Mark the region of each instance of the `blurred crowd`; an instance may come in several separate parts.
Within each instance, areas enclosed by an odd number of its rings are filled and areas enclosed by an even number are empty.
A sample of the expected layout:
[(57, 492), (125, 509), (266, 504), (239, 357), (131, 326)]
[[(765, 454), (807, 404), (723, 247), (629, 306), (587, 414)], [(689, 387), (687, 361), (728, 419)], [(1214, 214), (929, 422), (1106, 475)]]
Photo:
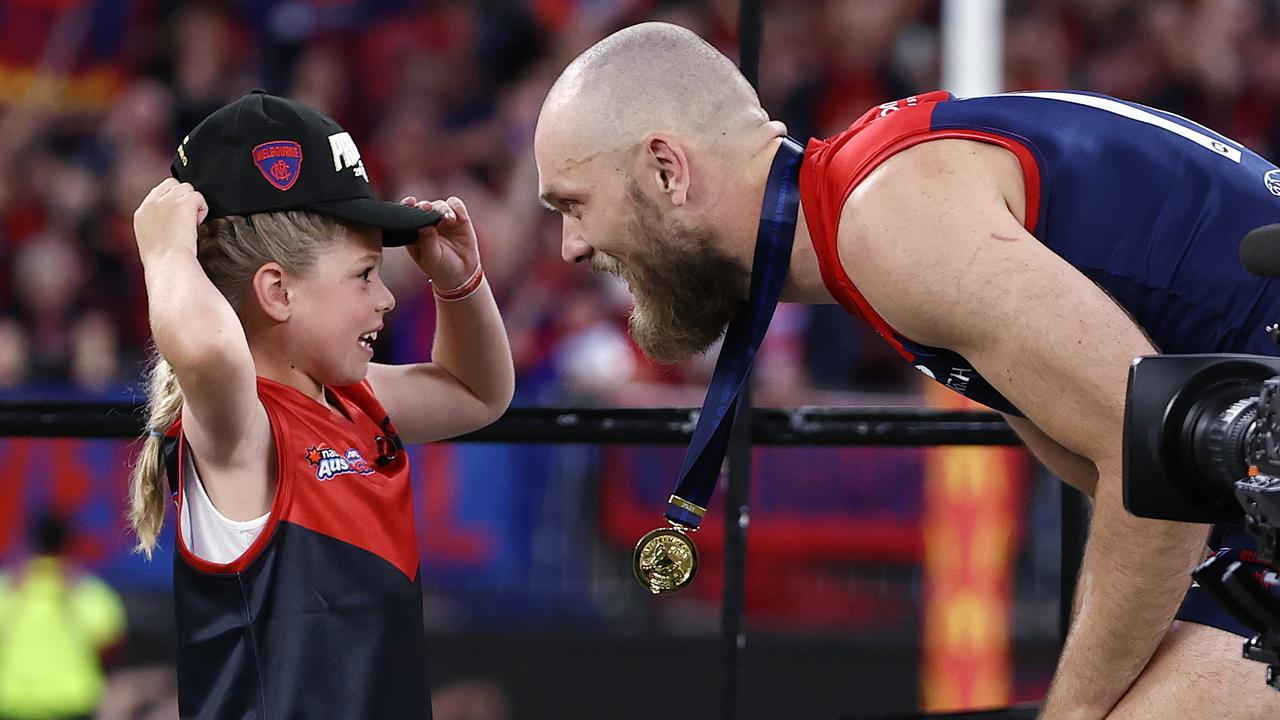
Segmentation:
[[(562, 68), (590, 44), (621, 25), (652, 18), (684, 24), (736, 58), (737, 0), (0, 0), (0, 397), (125, 397), (136, 395), (149, 350), (145, 292), (132, 234), (132, 212), (150, 188), (165, 176), (178, 141), (209, 112), (255, 87), (318, 106), (353, 134), (380, 198), (461, 196), (476, 220), (488, 277), (499, 299), (515, 353), (519, 404), (689, 405), (699, 401), (714, 355), (673, 367), (658, 367), (642, 358), (625, 333), (629, 296), (615, 280), (560, 260), (560, 218), (539, 207), (531, 143), (541, 99)], [(1090, 89), (1176, 112), (1219, 130), (1272, 159), (1280, 159), (1280, 0), (1007, 0), (1004, 33), (1005, 89)], [(760, 84), (764, 106), (799, 138), (835, 134), (873, 105), (940, 87), (940, 0), (766, 0)], [(868, 391), (910, 400), (920, 378), (889, 347), (839, 307), (780, 306), (755, 372), (760, 405), (837, 404)], [(383, 273), (398, 300), (376, 349), (380, 361), (405, 362), (429, 358), (434, 323), (432, 294), (406, 253), (389, 251)], [(102, 717), (173, 717), (173, 677), (168, 667), (117, 673), (103, 698)], [(437, 694), (437, 717), (510, 717), (502, 691), (475, 680)]]
[[(708, 358), (675, 367), (656, 367), (640, 357), (624, 332), (629, 299), (617, 282), (560, 261), (560, 221), (537, 205), (532, 131), (544, 92), (569, 60), (599, 37), (628, 22), (658, 18), (687, 25), (735, 57), (737, 0), (236, 0), (177, 2), (170, 0), (3, 0), (0, 4), (0, 189), (0, 390), (6, 393), (122, 395), (134, 390), (148, 352), (145, 294), (132, 236), (131, 214), (150, 187), (163, 178), (181, 135), (212, 110), (256, 86), (301, 100), (333, 116), (356, 137), (379, 196), (463, 197), (477, 221), (488, 276), (500, 300), (516, 357), (520, 404), (584, 403), (665, 404), (662, 390), (699, 385), (710, 371)], [(1280, 147), (1280, 1), (1259, 0), (1008, 0), (1006, 15), (1006, 89), (1084, 88), (1172, 110), (1220, 130), (1269, 157)], [(800, 138), (837, 133), (871, 105), (939, 87), (939, 2), (928, 0), (766, 1), (760, 90), (765, 106)], [(763, 403), (821, 402), (824, 392), (911, 390), (915, 374), (838, 307), (782, 307), (756, 373)], [(403, 362), (428, 357), (433, 327), (431, 294), (404, 253), (390, 253), (384, 273), (399, 302), (377, 347), (380, 360)]]

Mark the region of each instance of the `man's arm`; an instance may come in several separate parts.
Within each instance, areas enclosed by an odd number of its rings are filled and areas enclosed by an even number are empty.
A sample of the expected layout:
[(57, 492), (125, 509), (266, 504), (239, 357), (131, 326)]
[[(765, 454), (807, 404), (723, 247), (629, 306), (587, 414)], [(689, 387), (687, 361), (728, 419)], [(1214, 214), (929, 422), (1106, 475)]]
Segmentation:
[[(1090, 461), (1065, 448), (1044, 433), (1026, 418), (1008, 415), (1004, 415), (1006, 421), (1037, 459), (1061, 480), (1084, 493), (1091, 502), (1095, 497), (1098, 478), (1098, 468)], [(1074, 619), (1079, 609), (1080, 592), (1075, 592), (1069, 616)]]
[(839, 235), (842, 263), (870, 303), (890, 324), (917, 342), (951, 348), (964, 356), (1036, 426), (1063, 448), (1093, 463), (1098, 472), (1091, 529), (1080, 580), (1079, 611), (1064, 648), (1043, 715), (1052, 718), (1103, 718), (1145, 667), (1168, 628), (1188, 585), (1207, 531), (1203, 526), (1137, 519), (1124, 511), (1121, 492), (1122, 424), (1127, 372), (1133, 357), (1154, 352), (1144, 334), (1102, 290), (1030, 235), (1019, 223), (1021, 180), (1011, 156), (992, 146), (951, 139), (916, 146), (888, 160), (857, 189), (844, 208)]
[(1095, 496), (1098, 474), (1097, 468), (1093, 463), (1059, 444), (1025, 418), (1009, 415), (1004, 415), (1006, 421), (1037, 459), (1061, 480), (1082, 492), (1091, 499)]

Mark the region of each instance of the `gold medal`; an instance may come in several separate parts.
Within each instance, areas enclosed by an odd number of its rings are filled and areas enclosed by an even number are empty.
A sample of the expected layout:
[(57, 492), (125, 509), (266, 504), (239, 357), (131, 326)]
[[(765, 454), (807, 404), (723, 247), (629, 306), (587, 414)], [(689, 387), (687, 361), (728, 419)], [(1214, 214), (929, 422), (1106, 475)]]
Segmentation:
[(698, 569), (698, 552), (692, 540), (684, 528), (675, 525), (671, 527), (655, 529), (644, 535), (636, 545), (633, 556), (633, 571), (638, 581), (654, 595), (678, 591), (690, 583)]

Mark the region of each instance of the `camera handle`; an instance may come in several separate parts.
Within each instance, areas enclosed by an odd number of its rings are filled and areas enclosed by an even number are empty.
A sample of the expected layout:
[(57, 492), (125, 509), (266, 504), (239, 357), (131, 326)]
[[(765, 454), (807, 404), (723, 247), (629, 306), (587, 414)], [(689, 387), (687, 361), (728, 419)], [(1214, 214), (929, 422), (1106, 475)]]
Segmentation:
[(1266, 664), (1266, 683), (1280, 692), (1280, 601), (1239, 561), (1224, 555), (1216, 555), (1205, 562), (1192, 573), (1201, 588), (1233, 616), (1257, 633), (1243, 644), (1243, 658)]

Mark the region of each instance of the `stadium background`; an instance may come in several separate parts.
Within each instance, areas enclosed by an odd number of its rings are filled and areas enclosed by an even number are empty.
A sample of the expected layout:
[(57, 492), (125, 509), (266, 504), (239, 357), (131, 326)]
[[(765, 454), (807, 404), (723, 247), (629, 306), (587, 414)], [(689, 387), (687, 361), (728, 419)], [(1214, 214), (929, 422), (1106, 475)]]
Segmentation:
[[(559, 260), (559, 219), (538, 207), (530, 142), (541, 98), (562, 67), (595, 40), (626, 23), (657, 18), (690, 26), (734, 58), (737, 2), (630, 0), (284, 0), (197, 2), (150, 0), (0, 0), (0, 399), (136, 399), (149, 344), (143, 284), (131, 232), (131, 212), (164, 174), (181, 134), (213, 109), (256, 86), (291, 96), (332, 114), (355, 136), (380, 196), (463, 197), (475, 216), (487, 270), (512, 339), (518, 382), (516, 406), (698, 406), (711, 360), (659, 368), (641, 357), (624, 333), (628, 296), (616, 283)], [(746, 717), (818, 717), (994, 705), (1039, 698), (1048, 682), (1057, 639), (1058, 487), (1019, 451), (983, 449), (964, 454), (897, 448), (756, 449), (747, 596)], [(703, 717), (714, 713), (720, 575), (717, 521), (703, 535), (707, 569), (688, 594), (648, 599), (629, 576), (629, 546), (659, 518), (683, 452), (681, 448), (441, 444), (412, 450), (433, 672), (441, 717), (634, 717), (649, 716), (643, 689), (686, 699), (674, 716)], [(1005, 89), (1083, 88), (1161, 107), (1203, 122), (1273, 159), (1280, 137), (1280, 3), (1273, 0), (1009, 0), (1005, 10)], [(0, 561), (15, 565), (28, 554), (27, 528), (40, 511), (52, 507), (75, 523), (74, 557), (125, 597), (130, 631), (114, 670), (124, 692), (165, 694), (158, 677), (172, 660), (172, 516), (155, 562), (135, 556), (121, 513), (132, 446), (115, 441), (0, 439)], [(929, 0), (766, 1), (760, 84), (763, 104), (799, 138), (836, 133), (871, 105), (939, 87), (940, 7)], [(926, 393), (917, 375), (837, 307), (781, 306), (756, 368), (756, 405), (916, 406), (950, 402)], [(989, 628), (960, 639), (959, 667), (987, 667), (984, 686), (941, 687), (938, 678), (955, 677), (920, 648), (935, 635), (925, 609), (940, 587), (923, 558), (959, 514), (964, 548), (993, 562), (980, 592), (944, 606)], [(433, 325), (431, 293), (406, 257), (389, 257), (384, 273), (399, 302), (377, 344), (378, 359), (396, 363), (428, 358)], [(959, 483), (981, 502), (936, 508), (934, 489)], [(932, 561), (955, 568), (954, 547), (943, 547)]]

